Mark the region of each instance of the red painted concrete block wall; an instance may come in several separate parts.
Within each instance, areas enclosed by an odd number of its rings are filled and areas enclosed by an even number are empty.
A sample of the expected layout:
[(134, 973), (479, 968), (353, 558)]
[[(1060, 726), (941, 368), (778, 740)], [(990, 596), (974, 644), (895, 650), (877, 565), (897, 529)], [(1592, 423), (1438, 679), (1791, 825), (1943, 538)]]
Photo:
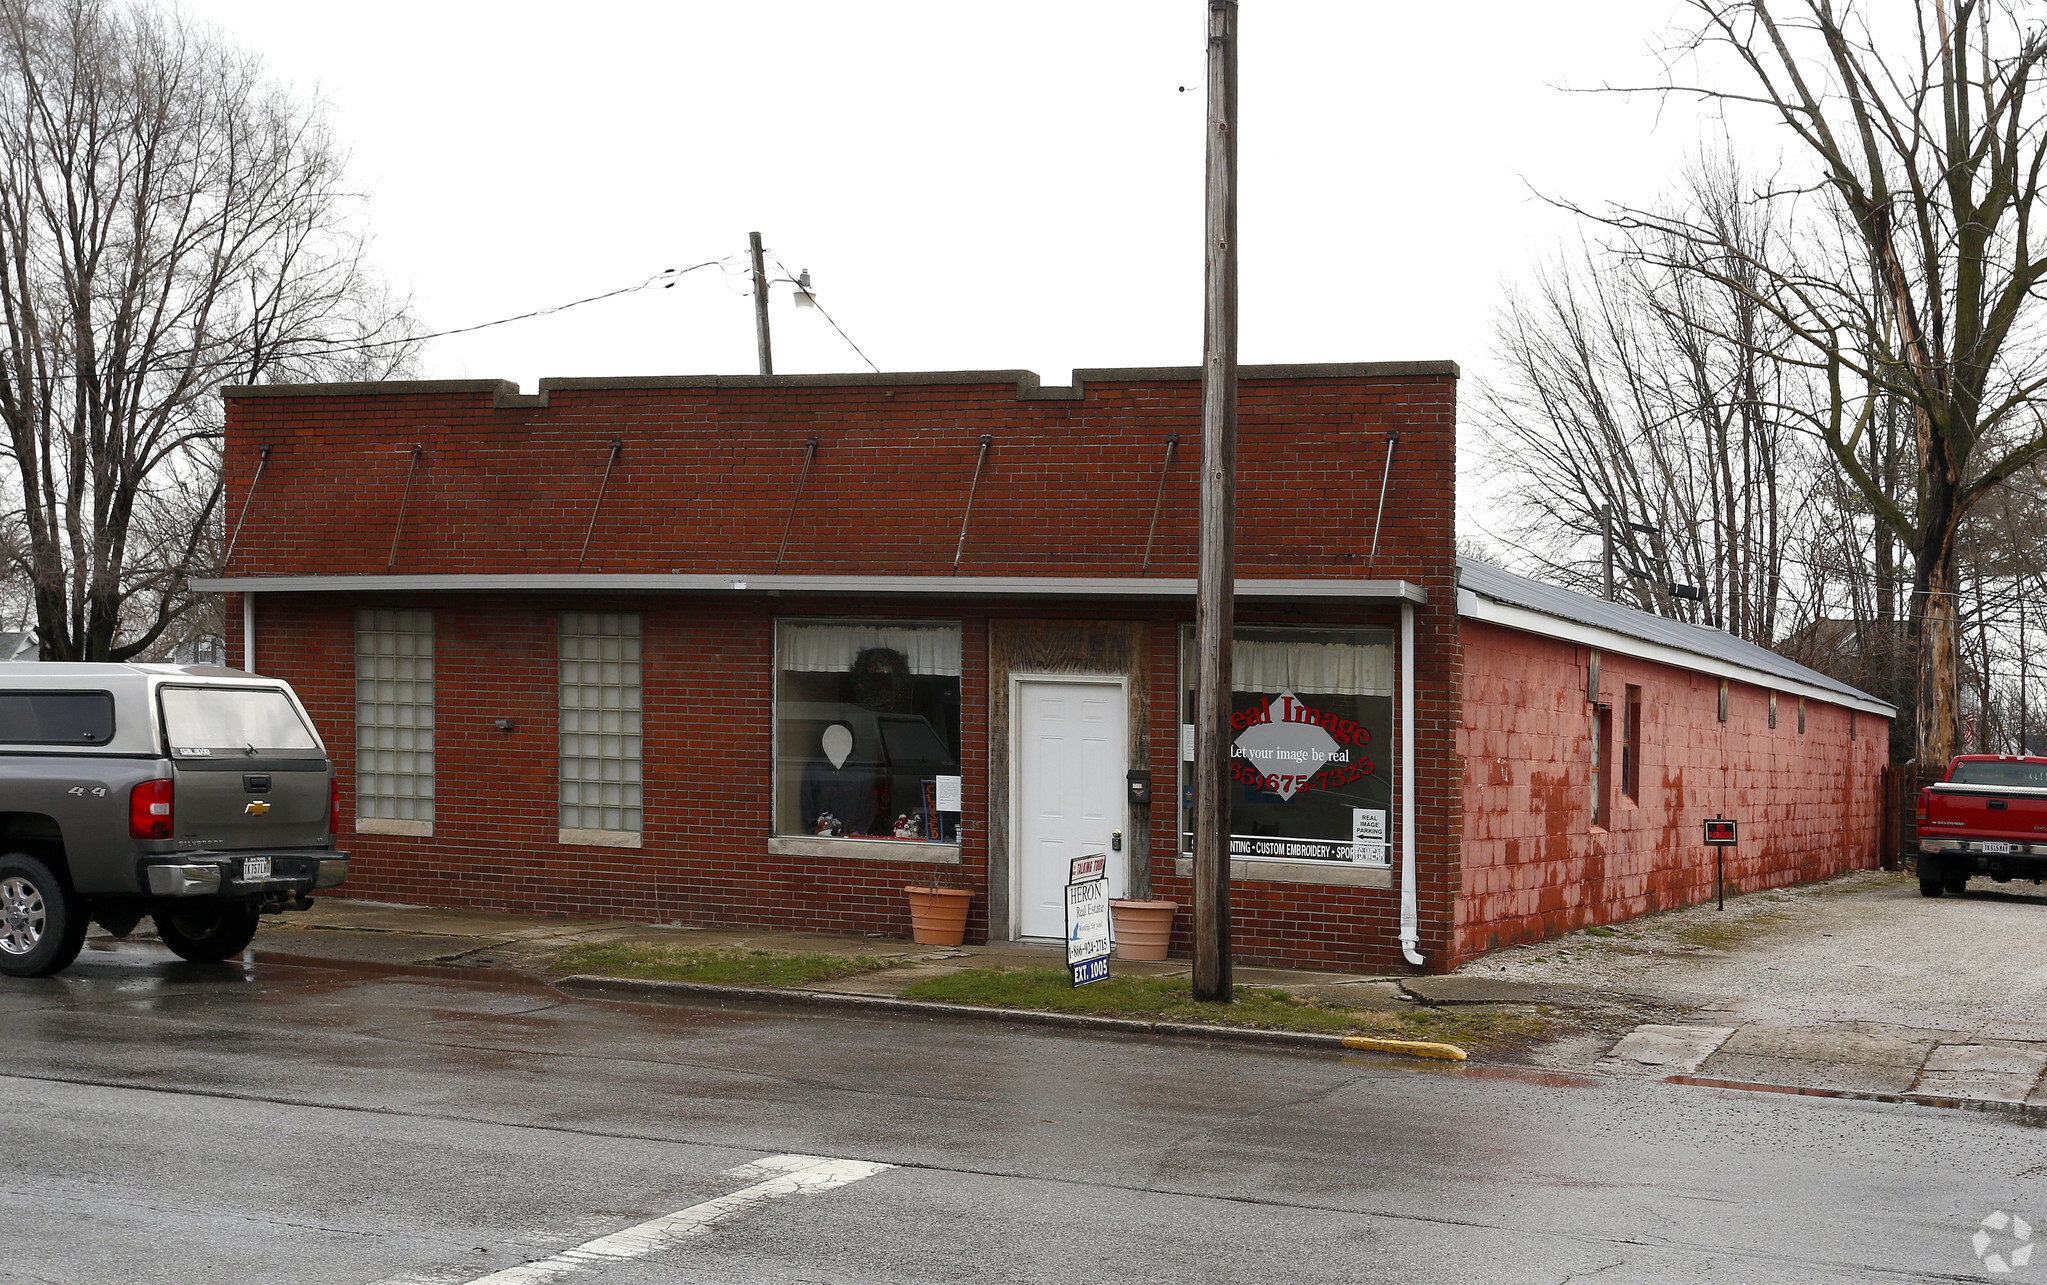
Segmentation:
[[(1805, 730), (1799, 732), (1797, 696), (1780, 693), (1777, 727), (1769, 727), (1769, 689), (1730, 681), (1729, 718), (1719, 721), (1719, 678), (1603, 651), (1600, 695), (1615, 711), (1609, 825), (1592, 825), (1591, 770), (1594, 709), (1587, 697), (1589, 651), (1585, 646), (1468, 620), (1464, 621), (1465, 705), (1460, 741), (1465, 771), (1464, 866), (1455, 937), (1464, 956), (1713, 898), (1714, 853), (1702, 844), (1702, 821), (1711, 815), (1737, 818), (1743, 843), (1726, 854), (1728, 895), (1825, 878), (1849, 869), (1875, 867), (1879, 854), (1879, 781), (1888, 750), (1888, 720), (1857, 713), (1852, 739), (1848, 708), (1807, 698)], [(1631, 801), (1619, 790), (1619, 747), (1627, 686), (1642, 688), (1643, 745), (1638, 797)]]

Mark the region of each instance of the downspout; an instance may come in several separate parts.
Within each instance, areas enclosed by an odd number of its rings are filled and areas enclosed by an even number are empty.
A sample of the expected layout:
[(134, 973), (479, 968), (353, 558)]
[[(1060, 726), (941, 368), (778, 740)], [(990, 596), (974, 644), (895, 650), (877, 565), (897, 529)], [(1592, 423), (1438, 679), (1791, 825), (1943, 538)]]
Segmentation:
[(255, 593), (244, 591), (241, 596), (244, 657), (244, 671), (252, 674), (256, 673)]
[(1417, 951), (1418, 937), (1417, 888), (1415, 862), (1416, 799), (1414, 638), (1415, 620), (1413, 603), (1402, 602), (1400, 626), (1400, 748), (1398, 766), (1401, 796), (1401, 867), (1399, 939), (1404, 958), (1410, 965), (1423, 966), (1426, 962)]

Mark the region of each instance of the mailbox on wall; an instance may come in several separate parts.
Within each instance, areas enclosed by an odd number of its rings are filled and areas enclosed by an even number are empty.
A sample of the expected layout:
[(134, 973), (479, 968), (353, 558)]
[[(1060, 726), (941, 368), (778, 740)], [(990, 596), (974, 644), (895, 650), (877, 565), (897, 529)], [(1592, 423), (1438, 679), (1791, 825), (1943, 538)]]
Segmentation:
[(1134, 806), (1149, 806), (1151, 799), (1152, 776), (1149, 769), (1132, 769), (1127, 773), (1128, 795), (1128, 802)]

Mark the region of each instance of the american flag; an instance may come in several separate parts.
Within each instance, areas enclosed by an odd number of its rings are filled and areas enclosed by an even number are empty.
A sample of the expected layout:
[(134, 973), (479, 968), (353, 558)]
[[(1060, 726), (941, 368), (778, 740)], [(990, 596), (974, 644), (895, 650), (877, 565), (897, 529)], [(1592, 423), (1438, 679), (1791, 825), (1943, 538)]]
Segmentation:
[(1972, 713), (1965, 718), (1965, 743), (1974, 746), (1980, 750), (1981, 746), (1977, 744), (1977, 732), (1978, 720), (1976, 714)]

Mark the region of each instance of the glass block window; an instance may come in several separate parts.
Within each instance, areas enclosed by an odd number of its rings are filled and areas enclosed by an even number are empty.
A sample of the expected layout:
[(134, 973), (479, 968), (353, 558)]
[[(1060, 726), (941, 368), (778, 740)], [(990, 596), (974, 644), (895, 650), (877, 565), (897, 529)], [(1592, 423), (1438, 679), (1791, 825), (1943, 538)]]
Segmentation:
[(358, 613), (356, 635), (357, 665), (356, 703), (357, 723), (356, 812), (357, 818), (430, 822), (434, 819), (434, 681), (433, 620), (431, 611), (364, 610)]
[(641, 654), (640, 617), (634, 613), (564, 613), (560, 621), (560, 828), (636, 833), (642, 829)]

